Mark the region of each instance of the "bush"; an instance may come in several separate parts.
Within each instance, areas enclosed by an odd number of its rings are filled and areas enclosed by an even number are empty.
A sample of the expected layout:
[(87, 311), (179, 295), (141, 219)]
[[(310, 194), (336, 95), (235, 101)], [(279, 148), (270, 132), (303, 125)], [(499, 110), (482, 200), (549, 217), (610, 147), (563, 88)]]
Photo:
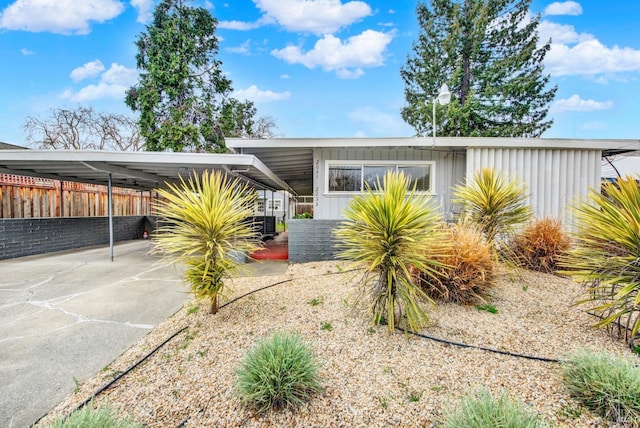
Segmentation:
[(521, 233), (515, 235), (513, 242), (512, 249), (518, 263), (522, 266), (532, 270), (547, 273), (555, 273), (558, 269), (559, 259), (565, 255), (570, 245), (570, 240), (568, 235), (563, 232), (561, 222), (548, 216), (547, 218), (536, 220), (528, 225)]
[(560, 262), (566, 273), (587, 286), (586, 295), (578, 304), (590, 304), (590, 309), (602, 319), (596, 325), (607, 326), (610, 332), (616, 332), (624, 336), (631, 347), (640, 334), (640, 220), (640, 186), (633, 178), (628, 177), (615, 183), (607, 183), (603, 185), (603, 193), (592, 190), (589, 195), (590, 200), (575, 206), (575, 217), (577, 221), (575, 244), (568, 252), (567, 259)]
[(134, 423), (127, 417), (120, 417), (116, 411), (109, 408), (108, 403), (96, 408), (92, 401), (83, 408), (74, 412), (65, 419), (61, 417), (52, 423), (51, 428), (138, 428), (143, 425)]
[(427, 250), (433, 243), (438, 241), (441, 221), (440, 214), (427, 195), (417, 193), (409, 178), (402, 173), (389, 172), (384, 176), (382, 184), (378, 181), (375, 190), (369, 187), (361, 194), (351, 199), (344, 213), (345, 219), (334, 232), (337, 242), (336, 246), (340, 251), (338, 256), (353, 262), (355, 266), (364, 268), (359, 297), (371, 295), (372, 323), (386, 319), (388, 331), (393, 332), (397, 325), (402, 324), (414, 331), (422, 329), (428, 322), (427, 312), (419, 303), (430, 300), (415, 282), (412, 272), (422, 272), (426, 275), (437, 275), (432, 266), (437, 262), (427, 259)]
[(482, 389), (472, 394), (469, 394), (463, 398), (457, 407), (446, 415), (446, 419), (445, 426), (449, 428), (486, 428), (490, 427), (513, 428), (535, 428), (547, 426), (539, 416), (526, 410), (523, 404), (512, 400), (504, 393), (496, 400), (486, 389)]
[(258, 232), (245, 220), (253, 214), (253, 205), (256, 195), (249, 187), (238, 179), (229, 179), (225, 174), (205, 171), (200, 178), (195, 172), (186, 183), (182, 178), (180, 185), (168, 184), (168, 188), (159, 190), (160, 199), (156, 207), (161, 224), (154, 238), (154, 250), (170, 262), (183, 262), (187, 267), (184, 274), (185, 281), (190, 284), (191, 292), (198, 298), (209, 299), (211, 312), (215, 314), (218, 309), (218, 297), (224, 290), (224, 278), (237, 274), (241, 264), (237, 254), (248, 254), (258, 249)]
[(532, 214), (528, 204), (524, 185), (517, 179), (508, 180), (500, 174), (489, 168), (484, 168), (475, 173), (472, 181), (467, 186), (456, 186), (453, 191), (453, 202), (462, 206), (462, 218), (479, 225), (488, 242), (497, 249), (498, 239), (505, 240), (511, 236), (515, 227), (529, 220)]
[(237, 371), (237, 390), (242, 401), (257, 409), (258, 413), (273, 409), (285, 407), (298, 407), (310, 399), (313, 394), (322, 390), (318, 377), (318, 365), (315, 355), (299, 336), (275, 334), (272, 337), (259, 343), (252, 349), (248, 353)]
[(594, 352), (580, 351), (570, 356), (567, 363), (563, 364), (562, 369), (563, 382), (572, 397), (589, 409), (606, 419), (610, 421), (636, 427), (640, 426), (640, 368), (632, 362), (620, 357), (601, 352)]
[(484, 239), (481, 231), (473, 224), (458, 223), (453, 225), (445, 225), (442, 240), (428, 250), (428, 257), (442, 264), (432, 268), (440, 274), (438, 276), (418, 274), (419, 284), (428, 296), (436, 300), (459, 303), (470, 303), (482, 297), (490, 286), (492, 282), (494, 270), (494, 261), (491, 248)]

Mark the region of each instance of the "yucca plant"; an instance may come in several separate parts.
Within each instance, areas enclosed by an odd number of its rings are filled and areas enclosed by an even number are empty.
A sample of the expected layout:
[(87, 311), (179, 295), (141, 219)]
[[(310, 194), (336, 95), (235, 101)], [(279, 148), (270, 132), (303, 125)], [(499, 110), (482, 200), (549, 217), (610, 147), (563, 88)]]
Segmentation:
[(592, 189), (589, 195), (589, 200), (575, 206), (574, 211), (577, 224), (574, 247), (569, 250), (567, 258), (561, 262), (566, 274), (587, 286), (585, 297), (577, 304), (589, 304), (591, 311), (602, 318), (596, 325), (608, 327), (609, 331), (620, 333), (631, 346), (637, 338), (640, 330), (640, 184), (631, 176), (614, 183), (603, 184), (602, 193)]
[(509, 180), (501, 174), (490, 168), (484, 168), (476, 172), (471, 182), (463, 186), (456, 186), (453, 191), (452, 202), (462, 207), (461, 217), (480, 226), (488, 242), (497, 250), (499, 243), (497, 239), (505, 240), (512, 235), (515, 227), (524, 223), (530, 219), (532, 212), (527, 202), (526, 187), (516, 178)]
[(561, 222), (557, 218), (547, 217), (542, 219), (538, 219), (529, 224), (522, 232), (516, 234), (513, 239), (512, 246), (512, 250), (521, 266), (533, 270), (548, 273), (555, 273), (558, 269), (558, 264), (561, 257), (566, 253), (570, 246), (571, 242), (569, 236), (563, 231)]
[(224, 290), (224, 279), (228, 276), (236, 275), (241, 265), (236, 254), (247, 254), (260, 248), (257, 231), (247, 220), (252, 214), (255, 194), (248, 186), (237, 179), (230, 179), (223, 173), (205, 171), (200, 178), (195, 172), (186, 182), (183, 178), (179, 184), (168, 184), (168, 188), (159, 190), (160, 199), (157, 205), (160, 226), (154, 237), (154, 251), (172, 262), (183, 262), (186, 266), (184, 277), (194, 295), (198, 298), (209, 299), (212, 314), (216, 314), (218, 307), (218, 297)]
[(383, 178), (382, 185), (378, 177), (376, 191), (368, 186), (363, 193), (354, 197), (344, 212), (345, 219), (334, 232), (340, 257), (352, 261), (356, 265), (364, 268), (359, 297), (371, 295), (370, 307), (374, 323), (385, 321), (390, 332), (398, 325), (403, 324), (413, 330), (419, 330), (428, 323), (428, 315), (420, 302), (431, 301), (413, 280), (411, 272), (418, 271), (430, 275), (437, 275), (433, 268), (434, 262), (426, 257), (430, 243), (439, 240), (441, 217), (428, 196), (417, 192), (410, 184), (410, 179), (401, 172), (389, 172)]
[(433, 245), (427, 252), (427, 256), (431, 259), (439, 261), (442, 265), (433, 267), (441, 274), (437, 276), (419, 273), (420, 285), (427, 295), (436, 300), (459, 303), (469, 303), (482, 298), (492, 283), (495, 264), (491, 248), (484, 238), (478, 226), (471, 223), (460, 222), (443, 226), (443, 235), (441, 240)]

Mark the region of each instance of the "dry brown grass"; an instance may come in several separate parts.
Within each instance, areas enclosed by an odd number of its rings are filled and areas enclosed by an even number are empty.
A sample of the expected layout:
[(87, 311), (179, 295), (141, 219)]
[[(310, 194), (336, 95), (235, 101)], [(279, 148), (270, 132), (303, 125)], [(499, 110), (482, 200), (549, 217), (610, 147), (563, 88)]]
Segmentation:
[(519, 234), (514, 237), (512, 249), (518, 263), (524, 267), (533, 270), (546, 273), (555, 273), (558, 269), (558, 263), (559, 259), (569, 248), (571, 244), (569, 236), (563, 231), (561, 222), (555, 218), (549, 217), (536, 220), (531, 223)]
[(466, 223), (459, 223), (452, 225), (446, 225), (442, 242), (430, 251), (429, 257), (442, 264), (435, 268), (439, 275), (427, 277), (423, 275), (419, 275), (419, 282), (427, 295), (433, 299), (439, 301), (461, 303), (470, 303), (476, 300), (481, 299), (491, 285), (495, 268), (495, 264), (490, 245), (486, 242), (480, 229), (472, 224)]

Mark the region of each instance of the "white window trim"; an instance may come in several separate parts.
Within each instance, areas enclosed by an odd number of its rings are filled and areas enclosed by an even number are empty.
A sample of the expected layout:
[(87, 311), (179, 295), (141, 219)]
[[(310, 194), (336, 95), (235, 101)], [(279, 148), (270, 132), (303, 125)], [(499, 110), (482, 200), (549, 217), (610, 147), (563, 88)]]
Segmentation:
[[(334, 196), (353, 195), (360, 194), (363, 190), (355, 191), (329, 191), (329, 169), (333, 166), (359, 166), (362, 168), (365, 166), (393, 166), (396, 168), (406, 166), (430, 166), (430, 190), (426, 191), (417, 191), (416, 193), (436, 195), (435, 189), (436, 189), (435, 173), (436, 161), (416, 161), (388, 160), (325, 160), (324, 192), (324, 196)], [(361, 176), (361, 189), (363, 189), (363, 181), (364, 173)]]

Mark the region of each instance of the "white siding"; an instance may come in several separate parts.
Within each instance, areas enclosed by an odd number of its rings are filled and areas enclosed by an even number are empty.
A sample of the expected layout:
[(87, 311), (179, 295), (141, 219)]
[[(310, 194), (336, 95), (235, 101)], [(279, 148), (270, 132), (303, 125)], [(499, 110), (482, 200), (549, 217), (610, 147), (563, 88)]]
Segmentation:
[(525, 148), (467, 148), (466, 178), (468, 182), (481, 167), (491, 167), (513, 177), (517, 177), (523, 180), (528, 189), (529, 201), (536, 217), (554, 216), (570, 227), (572, 219), (569, 206), (580, 200), (585, 200), (590, 189), (598, 189), (600, 185), (601, 151), (592, 149), (547, 149)]
[(339, 219), (343, 217), (343, 211), (347, 206), (352, 196), (329, 194), (325, 187), (326, 161), (346, 160), (363, 161), (373, 160), (378, 161), (435, 161), (434, 172), (436, 198), (447, 218), (451, 216), (450, 190), (453, 185), (463, 183), (465, 175), (466, 156), (464, 150), (453, 151), (445, 149), (430, 150), (405, 148), (392, 149), (368, 147), (370, 148), (314, 148), (313, 174), (314, 200), (314, 219)]

